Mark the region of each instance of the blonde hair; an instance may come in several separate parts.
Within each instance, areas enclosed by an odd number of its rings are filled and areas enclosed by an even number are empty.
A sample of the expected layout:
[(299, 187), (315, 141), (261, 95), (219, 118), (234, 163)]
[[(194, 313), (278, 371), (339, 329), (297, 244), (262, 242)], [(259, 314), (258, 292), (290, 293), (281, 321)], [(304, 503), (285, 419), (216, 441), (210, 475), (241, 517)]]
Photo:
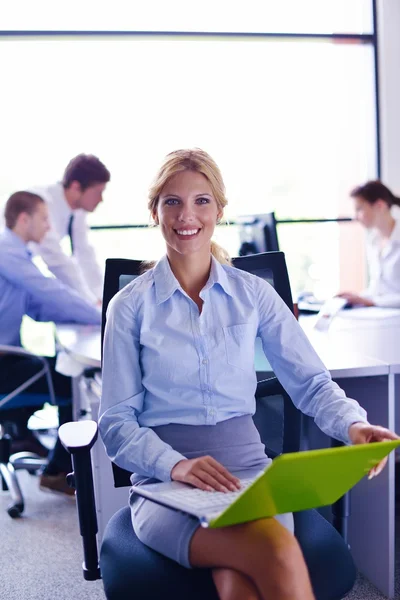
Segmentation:
[[(216, 163), (205, 151), (196, 148), (190, 149), (177, 150), (168, 154), (160, 168), (149, 190), (149, 196), (148, 207), (152, 215), (156, 214), (160, 195), (164, 187), (173, 176), (184, 171), (193, 171), (202, 174), (207, 180), (212, 190), (213, 195), (216, 201), (218, 210), (222, 213), (227, 204), (227, 200), (225, 194), (225, 187), (220, 170)], [(231, 264), (231, 260), (227, 251), (214, 241), (211, 241), (211, 254), (222, 264)]]

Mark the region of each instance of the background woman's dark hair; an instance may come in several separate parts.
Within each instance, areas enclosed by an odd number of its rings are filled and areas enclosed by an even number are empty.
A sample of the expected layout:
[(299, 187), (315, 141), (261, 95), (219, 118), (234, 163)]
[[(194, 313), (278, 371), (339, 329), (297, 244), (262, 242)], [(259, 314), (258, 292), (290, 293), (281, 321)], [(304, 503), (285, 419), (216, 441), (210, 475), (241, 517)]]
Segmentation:
[(364, 185), (354, 188), (350, 194), (351, 198), (360, 197), (372, 205), (380, 199), (386, 202), (390, 208), (393, 205), (400, 206), (400, 198), (396, 197), (381, 181), (377, 180), (369, 181)]
[(73, 181), (77, 181), (80, 185), (82, 191), (90, 187), (99, 183), (107, 183), (110, 179), (110, 173), (103, 163), (94, 155), (80, 154), (70, 161), (65, 170), (62, 183), (65, 189), (69, 188)]

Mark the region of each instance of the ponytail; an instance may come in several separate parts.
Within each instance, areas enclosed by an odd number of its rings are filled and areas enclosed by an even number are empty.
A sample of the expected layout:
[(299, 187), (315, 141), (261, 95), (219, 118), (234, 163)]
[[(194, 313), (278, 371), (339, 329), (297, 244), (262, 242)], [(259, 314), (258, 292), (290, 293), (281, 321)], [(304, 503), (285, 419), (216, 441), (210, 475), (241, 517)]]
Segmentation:
[(211, 244), (211, 253), (213, 256), (219, 263), (231, 266), (232, 262), (230, 257), (227, 251), (221, 246), (214, 241), (212, 239)]
[(400, 207), (400, 198), (396, 196), (393, 195), (392, 200), (392, 205), (399, 207)]

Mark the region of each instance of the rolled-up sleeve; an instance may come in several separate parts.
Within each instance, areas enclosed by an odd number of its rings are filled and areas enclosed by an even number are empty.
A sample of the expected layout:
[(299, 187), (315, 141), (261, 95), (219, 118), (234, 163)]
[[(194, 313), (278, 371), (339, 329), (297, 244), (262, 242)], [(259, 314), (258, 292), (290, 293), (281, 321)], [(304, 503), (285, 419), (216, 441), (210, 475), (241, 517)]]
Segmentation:
[(368, 422), (365, 410), (354, 400), (346, 397), (344, 392), (331, 378), (330, 374), (316, 353), (302, 329), (290, 311), (270, 285), (260, 279), (258, 285), (259, 335), (262, 341), (264, 352), (276, 375), (297, 408), (307, 415), (313, 417), (317, 425), (324, 433), (345, 443), (350, 443), (349, 428), (354, 422)]
[(102, 383), (102, 395), (100, 407), (99, 429), (109, 458), (119, 466), (131, 472), (165, 481), (170, 481), (172, 467), (185, 457), (163, 442), (151, 428), (139, 426), (138, 417), (142, 411), (145, 399), (145, 390), (142, 383), (142, 374), (140, 364), (140, 342), (139, 329), (132, 298), (129, 289), (124, 289), (112, 299), (108, 309), (103, 352)]

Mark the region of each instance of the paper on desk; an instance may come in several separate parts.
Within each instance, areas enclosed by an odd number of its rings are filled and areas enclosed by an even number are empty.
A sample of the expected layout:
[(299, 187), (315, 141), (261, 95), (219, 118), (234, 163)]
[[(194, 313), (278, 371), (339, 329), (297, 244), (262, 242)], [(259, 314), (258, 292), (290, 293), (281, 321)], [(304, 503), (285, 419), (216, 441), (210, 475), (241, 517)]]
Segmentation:
[(75, 377), (80, 376), (83, 372), (85, 368), (82, 364), (76, 361), (67, 353), (61, 350), (57, 355), (56, 364), (56, 371), (66, 376)]

